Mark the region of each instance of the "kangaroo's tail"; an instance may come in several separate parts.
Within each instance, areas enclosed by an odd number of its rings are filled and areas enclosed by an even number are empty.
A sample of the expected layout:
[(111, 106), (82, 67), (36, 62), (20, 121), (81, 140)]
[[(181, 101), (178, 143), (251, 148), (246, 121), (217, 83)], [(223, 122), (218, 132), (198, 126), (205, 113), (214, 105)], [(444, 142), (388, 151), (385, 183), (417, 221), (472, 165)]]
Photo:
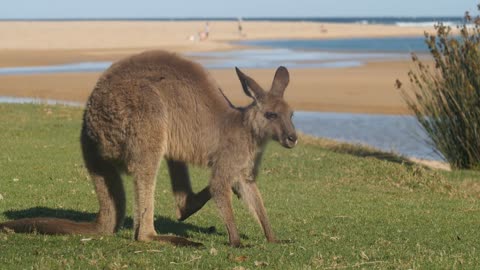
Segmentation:
[[(67, 219), (49, 218), (25, 218), (1, 223), (0, 224), (0, 232), (6, 230), (12, 230), (16, 233), (36, 233), (52, 235), (81, 234), (79, 235), (94, 235), (107, 233), (101, 229), (99, 224), (95, 222), (75, 222)], [(186, 238), (168, 235), (155, 235), (157, 236), (152, 236), (150, 240), (157, 241), (163, 243), (168, 243), (177, 246), (182, 246), (203, 247), (203, 244), (191, 241)]]
[(11, 230), (17, 233), (36, 233), (52, 235), (77, 234), (99, 234), (97, 223), (93, 222), (77, 222), (65, 219), (51, 218), (25, 218), (1, 223), (0, 224), (0, 230)]

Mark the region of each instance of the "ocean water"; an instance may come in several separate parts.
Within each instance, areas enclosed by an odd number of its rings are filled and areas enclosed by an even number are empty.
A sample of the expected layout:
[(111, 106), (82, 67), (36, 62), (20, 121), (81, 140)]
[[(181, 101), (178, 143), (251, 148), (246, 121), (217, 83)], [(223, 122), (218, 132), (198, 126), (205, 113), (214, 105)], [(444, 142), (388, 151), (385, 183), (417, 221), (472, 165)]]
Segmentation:
[(419, 27), (432, 26), (440, 22), (446, 25), (455, 26), (464, 23), (464, 17), (454, 17), (442, 16), (432, 17), (423, 16), (419, 17), (318, 17), (296, 18), (247, 18), (243, 20), (278, 21), (290, 21), (313, 22), (338, 23), (370, 24), (396, 25), (402, 27)]
[[(395, 25), (403, 27), (406, 26), (411, 27), (420, 26), (418, 27), (431, 26), (439, 22), (442, 22), (447, 25), (454, 26), (464, 23), (464, 17), (456, 17), (440, 16), (430, 17), (422, 16), (420, 17), (243, 17), (242, 20), (247, 21), (275, 21), (298, 22), (314, 22), (337, 23), (373, 24)], [(177, 17), (149, 18), (126, 18), (119, 17), (117, 18), (65, 18), (53, 19), (31, 18), (15, 19), (15, 21), (238, 21), (237, 17), (233, 18), (229, 17), (185, 17), (181, 18)], [(8, 19), (0, 19), (0, 21), (12, 21)]]

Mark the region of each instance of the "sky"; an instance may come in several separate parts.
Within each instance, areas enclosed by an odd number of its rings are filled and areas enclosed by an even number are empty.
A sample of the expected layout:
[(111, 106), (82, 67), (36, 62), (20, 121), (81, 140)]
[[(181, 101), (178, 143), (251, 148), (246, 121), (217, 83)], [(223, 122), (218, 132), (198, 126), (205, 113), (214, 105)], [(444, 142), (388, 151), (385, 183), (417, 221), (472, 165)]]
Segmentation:
[(141, 0), (128, 1), (124, 0), (0, 0), (0, 19), (35, 18), (39, 19), (66, 18), (163, 18), (186, 17), (311, 17), (394, 16), (462, 16), (467, 10), (475, 14), (478, 2), (474, 0), (236, 0), (232, 1), (224, 0)]

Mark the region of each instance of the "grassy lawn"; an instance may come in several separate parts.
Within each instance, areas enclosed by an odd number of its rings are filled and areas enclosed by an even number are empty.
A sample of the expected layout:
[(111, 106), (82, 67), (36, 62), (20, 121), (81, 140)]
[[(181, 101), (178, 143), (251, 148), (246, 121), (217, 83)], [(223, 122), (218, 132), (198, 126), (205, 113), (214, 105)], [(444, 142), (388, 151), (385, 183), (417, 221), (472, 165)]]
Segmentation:
[[(158, 232), (166, 234), (171, 233), (188, 237), (205, 245), (205, 249), (179, 248), (152, 243), (139, 243), (132, 241), (132, 179), (125, 179), (129, 201), (126, 225), (116, 236), (52, 236), (0, 233), (0, 269), (84, 269), (91, 268), (124, 269), (340, 269), (362, 268), (373, 269), (479, 269), (480, 262), (480, 173), (471, 171), (443, 172), (429, 170), (394, 157), (351, 147), (340, 147), (311, 139), (305, 140), (292, 150), (287, 150), (274, 143), (269, 145), (260, 174), (259, 184), (273, 228), (279, 238), (294, 241), (287, 244), (267, 244), (260, 228), (240, 201), (234, 200), (236, 220), (246, 248), (234, 249), (227, 246), (228, 236), (212, 201), (185, 222), (176, 222), (174, 215), (174, 205), (166, 169), (163, 165), (159, 174), (156, 195), (156, 227)], [(0, 222), (16, 218), (40, 216), (66, 217), (77, 220), (93, 220), (98, 207), (95, 194), (82, 162), (79, 141), (82, 109), (57, 106), (27, 105), (0, 105)], [(208, 170), (194, 168), (191, 172), (195, 191), (208, 184)]]

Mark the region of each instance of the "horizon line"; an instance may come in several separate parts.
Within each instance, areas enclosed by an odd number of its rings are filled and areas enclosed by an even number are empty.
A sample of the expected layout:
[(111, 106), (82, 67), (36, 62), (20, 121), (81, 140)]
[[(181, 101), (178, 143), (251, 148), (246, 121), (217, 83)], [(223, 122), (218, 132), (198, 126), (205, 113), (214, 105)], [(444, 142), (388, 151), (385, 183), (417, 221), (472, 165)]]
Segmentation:
[(235, 21), (239, 18), (245, 21), (266, 20), (290, 20), (297, 21), (304, 20), (339, 19), (454, 19), (458, 20), (459, 19), (463, 20), (465, 16), (437, 15), (424, 15), (420, 16), (251, 16), (247, 17), (237, 16), (197, 16), (158, 17), (62, 17), (51, 17), (23, 18), (0, 18), (0, 21), (129, 21), (155, 20), (162, 21), (171, 21), (175, 20), (182, 21), (200, 21), (204, 20), (219, 21)]

